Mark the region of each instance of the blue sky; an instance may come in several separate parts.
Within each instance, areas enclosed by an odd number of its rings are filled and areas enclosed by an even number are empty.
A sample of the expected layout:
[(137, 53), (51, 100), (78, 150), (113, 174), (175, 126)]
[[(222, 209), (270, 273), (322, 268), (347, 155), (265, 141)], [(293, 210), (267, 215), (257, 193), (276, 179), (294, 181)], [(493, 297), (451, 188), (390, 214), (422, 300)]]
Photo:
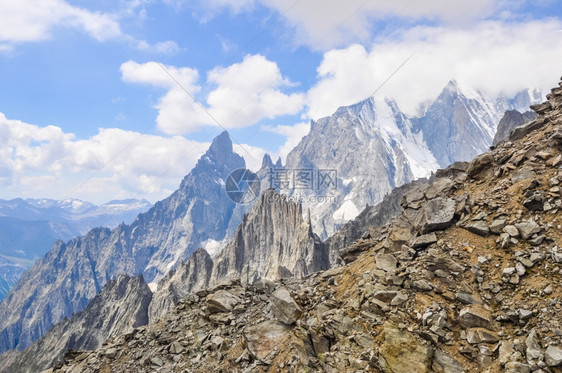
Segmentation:
[[(207, 111), (243, 146), (236, 149), (255, 169), (265, 152), (282, 157), (307, 133), (310, 120), (331, 114), (338, 106), (352, 104), (365, 98), (409, 56), (414, 56), (378, 94), (394, 98), (405, 111), (414, 115), (419, 105), (435, 97), (450, 79), (456, 79), (463, 88), (480, 90), (491, 98), (529, 88), (549, 89), (560, 77), (562, 56), (562, 1), (476, 0), (469, 1), (351, 0), (344, 2), (332, 0), (207, 0), (95, 0), (2, 0), (0, 10), (0, 198), (79, 198), (99, 203), (115, 198), (138, 197), (156, 201), (173, 191), (215, 135), (223, 130), (207, 115)], [(184, 89), (206, 108), (206, 113), (188, 95)]]

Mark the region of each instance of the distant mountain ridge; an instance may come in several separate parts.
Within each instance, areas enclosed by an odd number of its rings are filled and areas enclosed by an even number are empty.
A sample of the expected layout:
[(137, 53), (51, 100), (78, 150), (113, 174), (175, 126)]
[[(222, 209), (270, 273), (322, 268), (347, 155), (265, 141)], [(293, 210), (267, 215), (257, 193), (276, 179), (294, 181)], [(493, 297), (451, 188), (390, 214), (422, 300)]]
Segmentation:
[(540, 101), (540, 93), (536, 91), (523, 91), (511, 98), (504, 97), (493, 100), (478, 92), (471, 92), (460, 87), (455, 81), (450, 81), (439, 95), (418, 117), (409, 117), (402, 112), (394, 100), (371, 97), (354, 105), (340, 107), (333, 115), (311, 122), (311, 130), (288, 155), (285, 167), (289, 172), (304, 169), (332, 169), (337, 173), (337, 189), (307, 189), (281, 188), (284, 193), (300, 198), (303, 202), (303, 207), (312, 209), (313, 231), (324, 239), (335, 233), (339, 227), (356, 217), (365, 205), (375, 206), (394, 188), (421, 177), (427, 177), (439, 168), (444, 168), (457, 161), (466, 161), (487, 150), (492, 143), (498, 122), (506, 110), (512, 109), (525, 110), (532, 104)]
[(24, 274), (18, 283), (0, 304), (0, 351), (15, 348), (22, 349), (41, 337), (56, 323), (83, 309), (108, 281), (114, 280), (120, 273), (135, 276), (142, 274), (147, 283), (157, 281), (179, 262), (187, 259), (194, 250), (209, 240), (222, 241), (230, 224), (238, 225), (240, 221), (231, 223), (231, 219), (243, 218), (233, 214), (235, 204), (227, 195), (224, 187), (226, 178), (233, 170), (246, 167), (243, 158), (234, 152), (228, 133), (224, 132), (214, 139), (210, 147), (172, 195), (156, 204), (147, 212), (140, 214), (130, 225), (122, 224), (112, 230), (105, 228), (96, 228), (81, 236), (65, 243), (61, 241), (55, 243), (49, 252)]
[(124, 222), (131, 223), (139, 213), (146, 212), (152, 205), (149, 201), (136, 199), (116, 200), (98, 206), (94, 204), (76, 199), (69, 199), (60, 201), (49, 199), (25, 199), (17, 198), (10, 200), (0, 200), (0, 257), (4, 260), (0, 265), (0, 299), (2, 299), (21, 276), (26, 268), (32, 267), (34, 261), (42, 257), (57, 240), (68, 240), (86, 233), (92, 228), (102, 226), (112, 228)]

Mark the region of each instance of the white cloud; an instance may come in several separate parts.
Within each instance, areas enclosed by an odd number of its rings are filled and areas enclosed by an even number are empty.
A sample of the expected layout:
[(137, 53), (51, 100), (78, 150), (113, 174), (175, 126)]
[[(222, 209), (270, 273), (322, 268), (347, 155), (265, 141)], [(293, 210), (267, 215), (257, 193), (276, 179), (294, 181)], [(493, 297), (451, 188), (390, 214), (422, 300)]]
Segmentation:
[(310, 130), (310, 122), (303, 122), (291, 126), (287, 125), (269, 126), (262, 126), (261, 129), (267, 131), (281, 135), (287, 137), (286, 142), (279, 147), (278, 154), (284, 163), (289, 152), (295, 148), (302, 138), (308, 134)]
[(208, 148), (209, 144), (191, 141), (179, 136), (167, 137), (148, 135), (114, 128), (102, 129), (94, 136), (88, 139), (77, 139), (73, 134), (63, 132), (59, 127), (51, 126), (41, 127), (14, 120), (9, 120), (0, 112), (0, 183), (3, 187), (4, 196), (20, 197), (33, 196), (49, 197), (59, 199), (70, 197), (81, 198), (95, 202), (104, 202), (113, 198), (136, 197), (149, 198), (153, 200), (163, 198), (177, 188), (181, 179), (188, 173), (202, 153)]
[(341, 46), (354, 41), (366, 41), (371, 37), (373, 24), (376, 20), (393, 21), (393, 16), (408, 19), (427, 19), (444, 21), (457, 24), (470, 21), (476, 18), (486, 16), (496, 9), (501, 0), (476, 0), (468, 1), (432, 0), (419, 1), (405, 0), (379, 0), (375, 1), (355, 0), (314, 0), (291, 2), (284, 0), (248, 0), (244, 1), (234, 0), (215, 0), (207, 4), (210, 10), (216, 10), (222, 7), (228, 7), (236, 13), (248, 9), (253, 5), (259, 3), (273, 10), (280, 15), (295, 32), (296, 42), (300, 44), (305, 44), (317, 49), (326, 49), (332, 47)]
[(138, 40), (133, 37), (122, 32), (119, 22), (118, 15), (90, 11), (86, 9), (71, 5), (62, 0), (43, 0), (39, 1), (29, 0), (1, 0), (0, 5), (0, 52), (10, 52), (18, 43), (35, 42), (50, 39), (52, 30), (56, 27), (68, 27), (81, 30), (99, 42), (114, 40), (129, 43), (132, 47), (143, 50), (148, 50), (158, 53), (169, 54), (174, 53), (179, 49), (175, 42), (171, 41), (160, 42), (152, 45), (143, 40)]
[(240, 62), (224, 68), (216, 68), (208, 73), (208, 81), (215, 84), (217, 88), (211, 91), (207, 98), (207, 102), (214, 117), (227, 128), (236, 128), (245, 127), (256, 123), (265, 118), (273, 118), (280, 115), (293, 115), (299, 113), (304, 103), (304, 96), (299, 93), (285, 94), (280, 89), (292, 85), (287, 79), (283, 78), (277, 64), (260, 55), (248, 55)]
[(290, 82), (283, 78), (277, 65), (260, 55), (248, 55), (240, 62), (224, 68), (220, 67), (209, 71), (207, 81), (214, 87), (206, 96), (197, 100), (206, 107), (204, 111), (184, 90), (195, 97), (202, 89), (198, 82), (198, 71), (187, 67), (165, 66), (165, 70), (155, 62), (140, 64), (130, 60), (121, 66), (122, 79), (126, 82), (148, 84), (168, 90), (159, 100), (156, 107), (159, 111), (157, 118), (158, 127), (167, 134), (184, 134), (198, 130), (202, 126), (218, 126), (214, 120), (218, 121), (223, 128), (240, 128), (250, 126), (266, 118), (273, 118), (277, 116), (297, 114), (303, 109), (304, 95), (300, 93), (283, 94), (282, 89), (292, 86)]
[(246, 144), (233, 144), (233, 150), (238, 154), (244, 158), (246, 164), (246, 168), (256, 172), (261, 168), (264, 155), (268, 152), (264, 149), (259, 147), (253, 146)]
[(552, 19), (525, 23), (481, 22), (470, 29), (456, 28), (446, 26), (436, 27), (419, 26), (402, 32), (395, 39), (378, 42), (368, 50), (357, 44), (346, 48), (328, 51), (318, 69), (318, 83), (308, 91), (308, 114), (314, 119), (332, 114), (339, 106), (353, 104), (372, 95), (376, 88), (394, 72), (411, 54), (415, 53), (409, 62), (377, 92), (377, 96), (395, 98), (402, 109), (411, 114), (415, 113), (420, 103), (435, 98), (450, 79), (456, 79), (462, 87), (480, 90), (489, 96), (510, 95), (527, 88), (538, 88), (544, 91), (558, 79), (559, 62), (562, 58), (562, 39), (559, 31), (562, 27), (562, 21)]

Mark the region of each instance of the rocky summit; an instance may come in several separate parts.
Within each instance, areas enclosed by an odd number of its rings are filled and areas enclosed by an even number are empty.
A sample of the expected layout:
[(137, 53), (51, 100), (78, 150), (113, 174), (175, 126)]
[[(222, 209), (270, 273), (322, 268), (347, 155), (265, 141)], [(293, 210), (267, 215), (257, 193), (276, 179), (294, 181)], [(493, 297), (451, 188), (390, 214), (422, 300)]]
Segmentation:
[(94, 351), (71, 351), (50, 372), (462, 372), (524, 372), (551, 373), (562, 372), (562, 195), (562, 85), (552, 91), (545, 103), (532, 107), (540, 116), (511, 133), (510, 137), (469, 162), (457, 163), (436, 173), (433, 181), (414, 185), (404, 192), (401, 202), (403, 211), (389, 224), (371, 227), (357, 240), (340, 251), (345, 265), (304, 275), (301, 279), (285, 278), (244, 283), (234, 280), (190, 294), (156, 323), (107, 340), (102, 347)]

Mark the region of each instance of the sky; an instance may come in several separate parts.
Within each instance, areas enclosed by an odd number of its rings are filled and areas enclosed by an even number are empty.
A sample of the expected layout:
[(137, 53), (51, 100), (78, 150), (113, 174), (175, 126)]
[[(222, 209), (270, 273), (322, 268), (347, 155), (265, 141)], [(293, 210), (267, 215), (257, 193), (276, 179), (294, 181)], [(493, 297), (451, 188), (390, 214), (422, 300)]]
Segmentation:
[(374, 94), (395, 99), (402, 110), (414, 116), (423, 104), (435, 98), (451, 78), (467, 89), (479, 90), (491, 98), (513, 94), (526, 88), (546, 90), (556, 85), (562, 73), (562, 0), (308, 0), (1, 0), (0, 5), (0, 199), (25, 198), (80, 199), (98, 203), (125, 198), (145, 198), (154, 203), (173, 192), (215, 136), (227, 128), (239, 154), (244, 157), (249, 168), (257, 170), (265, 153), (283, 158), (309, 130), (310, 121), (332, 114), (339, 106), (353, 104)]

